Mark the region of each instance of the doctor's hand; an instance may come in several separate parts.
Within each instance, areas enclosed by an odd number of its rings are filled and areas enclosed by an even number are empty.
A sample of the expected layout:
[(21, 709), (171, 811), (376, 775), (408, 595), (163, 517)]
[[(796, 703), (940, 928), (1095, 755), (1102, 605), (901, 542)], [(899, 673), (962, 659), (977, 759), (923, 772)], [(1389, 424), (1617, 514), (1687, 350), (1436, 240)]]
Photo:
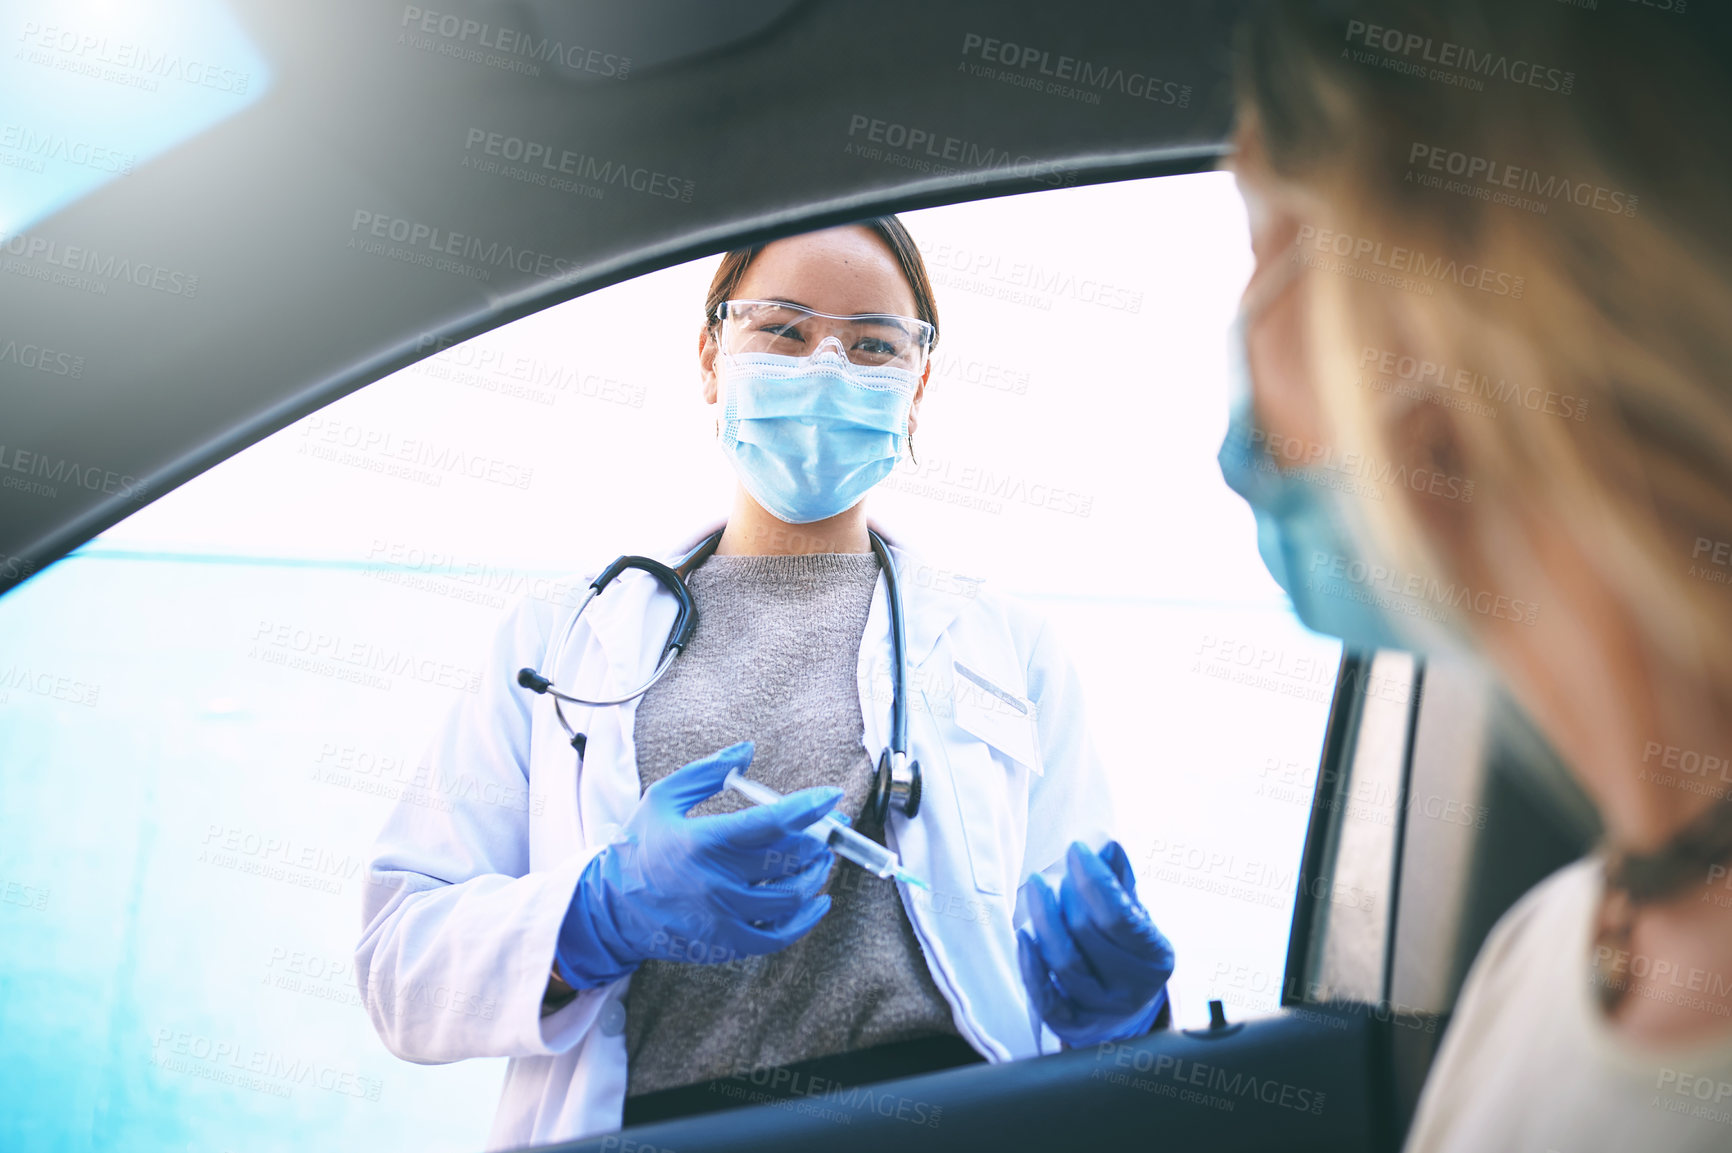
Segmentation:
[(580, 878), (559, 935), (555, 959), (565, 980), (577, 989), (613, 982), (650, 958), (710, 964), (781, 950), (808, 932), (830, 908), (830, 896), (819, 893), (836, 858), (818, 837), (801, 832), (836, 806), (844, 790), (831, 786), (794, 791), (774, 804), (692, 819), (686, 812), (722, 789), (728, 772), (751, 763), (753, 744), (743, 741), (678, 769), (648, 788), (617, 839), (591, 861)]
[(1066, 875), (1057, 898), (1045, 882), (1033, 877), (1030, 885), (1034, 936), (1018, 929), (1018, 951), (1025, 987), (1046, 1025), (1072, 1049), (1142, 1035), (1151, 1029), (1166, 1004), (1165, 986), (1175, 967), (1174, 950), (1135, 896), (1135, 877), (1121, 845), (1110, 841), (1099, 856), (1077, 841), (1068, 849)]

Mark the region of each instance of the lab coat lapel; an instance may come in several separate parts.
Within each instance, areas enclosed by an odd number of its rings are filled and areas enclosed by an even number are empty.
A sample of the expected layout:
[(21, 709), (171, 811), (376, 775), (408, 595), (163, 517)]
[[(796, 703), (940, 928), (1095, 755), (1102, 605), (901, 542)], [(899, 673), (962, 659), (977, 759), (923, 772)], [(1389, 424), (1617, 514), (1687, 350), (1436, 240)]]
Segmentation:
[[(892, 812), (886, 828), (886, 841), (906, 869), (932, 886), (926, 891), (900, 886), (904, 906), (938, 984), (955, 1011), (958, 1030), (979, 1051), (1001, 1061), (1020, 1051), (1013, 1040), (1023, 1028), (1003, 1029), (978, 977), (983, 963), (1001, 976), (1014, 967), (1014, 948), (983, 934), (994, 914), (975, 888), (961, 813), (942, 734), (934, 723), (932, 691), (947, 692), (948, 678), (929, 666), (948, 631), (973, 601), (974, 583), (959, 578), (939, 579), (918, 556), (900, 548), (880, 529), (896, 566), (905, 615), (910, 753), (920, 762), (923, 789), (921, 809), (915, 818)], [(888, 593), (882, 575), (871, 605), (861, 647), (860, 674), (864, 744), (874, 766), (889, 740), (891, 703), (891, 647)]]
[[(924, 568), (917, 556), (895, 545), (893, 536), (874, 521), (870, 524), (886, 542), (896, 566), (904, 613), (908, 668), (905, 674), (911, 748), (918, 739), (927, 709), (920, 687), (928, 680), (922, 668), (943, 634), (967, 602), (965, 597), (922, 576)], [(858, 669), (863, 723), (862, 744), (875, 767), (889, 743), (894, 681), (888, 591), (885, 576), (880, 573), (862, 636)], [(924, 824), (893, 813), (887, 831), (905, 867), (918, 876), (932, 876), (934, 846)], [(934, 786), (929, 773), (943, 768), (922, 763), (923, 789)]]
[[(918, 669), (931, 653), (939, 638), (966, 605), (973, 586), (959, 577), (947, 582), (933, 581), (931, 568), (916, 554), (897, 544), (897, 537), (874, 520), (868, 524), (885, 540), (897, 569), (899, 588), (903, 599), (908, 661), (911, 669)], [(881, 574), (863, 640), (876, 637), (883, 642), (885, 669), (889, 661), (889, 621), (886, 585)]]

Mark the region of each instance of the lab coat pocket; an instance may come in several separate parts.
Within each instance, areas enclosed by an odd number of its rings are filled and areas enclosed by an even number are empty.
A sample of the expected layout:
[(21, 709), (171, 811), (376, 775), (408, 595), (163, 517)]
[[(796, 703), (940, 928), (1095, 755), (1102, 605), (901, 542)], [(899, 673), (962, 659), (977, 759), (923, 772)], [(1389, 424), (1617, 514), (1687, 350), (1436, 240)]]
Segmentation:
[(1012, 691), (958, 660), (952, 660), (955, 677), (952, 699), (954, 720), (958, 726), (1037, 775), (1044, 775), (1038, 748), (1035, 705), (1027, 698)]
[(983, 734), (978, 716), (970, 718), (969, 709), (958, 704), (951, 712), (943, 746), (947, 772), (961, 821), (972, 876), (978, 892), (1003, 899), (1015, 886), (1010, 874), (1019, 866), (1026, 833), (1028, 784), (1031, 752), (1012, 727), (990, 728), (990, 735)]

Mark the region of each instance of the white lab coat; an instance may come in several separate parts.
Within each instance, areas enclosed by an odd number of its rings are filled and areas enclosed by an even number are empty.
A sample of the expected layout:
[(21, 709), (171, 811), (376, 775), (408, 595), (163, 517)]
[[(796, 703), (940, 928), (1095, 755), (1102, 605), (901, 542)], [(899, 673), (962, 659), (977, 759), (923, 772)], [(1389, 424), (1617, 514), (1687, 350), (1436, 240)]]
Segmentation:
[[(502, 1149), (618, 1130), (627, 1082), (624, 997), (630, 977), (587, 992), (545, 1020), (539, 1015), (561, 922), (580, 872), (621, 828), (641, 796), (633, 739), (637, 698), (614, 708), (565, 707), (567, 719), (588, 738), (582, 765), (553, 713), (553, 700), (515, 685), (522, 666), (594, 695), (619, 695), (642, 683), (659, 655), (673, 618), (674, 600), (648, 574), (629, 569), (586, 609), (556, 669), (546, 663), (572, 608), (526, 598), (512, 609), (497, 634), (479, 692), (456, 703), (424, 760), (427, 792), (400, 799), (374, 847), (356, 956), (357, 979), (377, 1032), (396, 1056), (425, 1065), (478, 1057), (511, 1057), (488, 1148)], [(1021, 980), (1013, 926), (1028, 924), (1022, 882), (1037, 871), (1057, 886), (1069, 842), (1104, 845), (1110, 808), (1106, 783), (1086, 728), (1077, 677), (1037, 615), (971, 580), (955, 578), (902, 549), (874, 523), (891, 547), (906, 609), (910, 746), (923, 771), (923, 798), (916, 818), (893, 814), (885, 836), (906, 867), (933, 887), (930, 894), (899, 885), (904, 907), (960, 1035), (993, 1063), (1058, 1050), (1059, 1041), (1032, 1016)], [(870, 607), (857, 664), (865, 750), (875, 765), (888, 740), (890, 644), (887, 593), (881, 574)], [(703, 536), (661, 556), (671, 564)]]

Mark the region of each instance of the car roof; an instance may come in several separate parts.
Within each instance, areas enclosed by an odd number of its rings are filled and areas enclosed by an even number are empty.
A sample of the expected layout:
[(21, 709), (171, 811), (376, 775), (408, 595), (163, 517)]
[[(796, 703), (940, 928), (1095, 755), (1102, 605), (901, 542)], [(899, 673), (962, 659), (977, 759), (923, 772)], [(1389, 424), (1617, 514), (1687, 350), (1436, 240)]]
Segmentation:
[[(9, 334), (78, 360), (79, 378), (4, 392), (4, 468), (28, 481), (0, 489), (0, 590), (78, 546), (151, 500), (298, 418), (443, 346), (608, 284), (742, 244), (869, 215), (1000, 195), (1212, 167), (1223, 151), (1232, 118), (1226, 50), (1237, 3), (882, 2), (868, 8), (835, 0), (645, 0), (573, 11), (551, 0), (468, 6), (383, 3), (287, 6), (240, 0), (234, 49), (257, 68), (205, 72), (205, 83), (248, 88), (244, 106), (8, 237), (0, 306)], [(113, 100), (145, 98), (120, 87)]]

